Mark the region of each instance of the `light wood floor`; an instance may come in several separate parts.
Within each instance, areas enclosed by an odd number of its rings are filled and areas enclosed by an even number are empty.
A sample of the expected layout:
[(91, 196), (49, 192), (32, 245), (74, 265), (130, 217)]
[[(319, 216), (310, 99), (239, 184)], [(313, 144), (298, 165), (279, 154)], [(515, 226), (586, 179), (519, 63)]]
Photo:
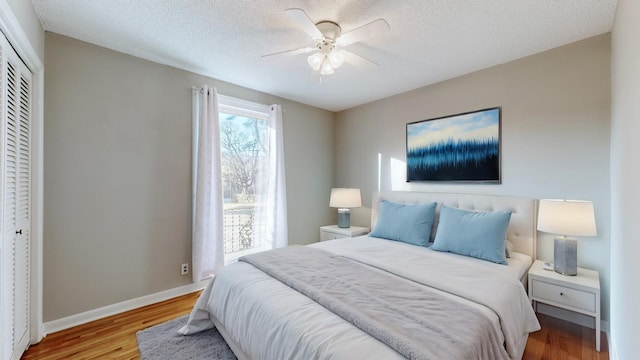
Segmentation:
[(541, 314), (537, 314), (541, 326), (541, 330), (530, 334), (526, 346), (523, 360), (552, 359), (564, 359), (568, 360), (579, 359), (592, 359), (605, 360), (609, 359), (609, 355), (607, 339), (604, 333), (601, 334), (601, 352), (595, 351), (595, 330), (552, 317)]
[(139, 354), (135, 332), (189, 313), (200, 293), (198, 292), (190, 294), (95, 321), (48, 335), (38, 344), (31, 346), (22, 357), (23, 360), (40, 359), (44, 360), (63, 359), (139, 359)]
[[(37, 345), (31, 346), (23, 356), (22, 360), (41, 359), (139, 359), (135, 333), (140, 330), (189, 313), (199, 294), (197, 292), (99, 320), (49, 335)], [(595, 330), (540, 314), (538, 314), (543, 330), (530, 334), (523, 359), (527, 360), (578, 359), (609, 359), (606, 337), (602, 335), (601, 352), (595, 352)]]

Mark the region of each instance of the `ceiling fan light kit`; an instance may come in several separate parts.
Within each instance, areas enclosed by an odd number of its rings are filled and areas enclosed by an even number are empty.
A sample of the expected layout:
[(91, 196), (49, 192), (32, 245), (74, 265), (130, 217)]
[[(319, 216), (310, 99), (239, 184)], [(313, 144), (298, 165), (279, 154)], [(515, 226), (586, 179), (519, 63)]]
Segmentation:
[(321, 21), (315, 24), (303, 9), (294, 8), (285, 10), (289, 17), (316, 42), (314, 47), (306, 47), (269, 54), (262, 57), (287, 54), (294, 55), (316, 51), (307, 57), (307, 62), (312, 69), (319, 72), (320, 77), (334, 73), (336, 69), (342, 66), (345, 61), (355, 66), (366, 69), (375, 68), (377, 64), (349, 51), (336, 48), (346, 46), (389, 31), (389, 25), (384, 19), (378, 19), (343, 34), (340, 25), (332, 21)]
[(341, 35), (341, 29), (339, 25), (330, 21), (322, 21), (315, 25), (322, 34), (323, 35), (322, 39), (316, 41), (315, 49), (319, 51), (307, 57), (307, 60), (312, 69), (316, 71), (320, 71), (320, 75), (327, 75), (331, 74), (344, 63), (344, 55), (340, 50), (336, 49), (336, 39)]

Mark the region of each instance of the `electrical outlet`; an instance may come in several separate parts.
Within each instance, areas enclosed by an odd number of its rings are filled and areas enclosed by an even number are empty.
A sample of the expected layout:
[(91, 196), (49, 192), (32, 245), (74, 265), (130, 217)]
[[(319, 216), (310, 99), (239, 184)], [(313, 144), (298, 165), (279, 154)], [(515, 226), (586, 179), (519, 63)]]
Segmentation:
[(185, 275), (189, 274), (189, 263), (185, 263), (181, 264), (181, 275)]

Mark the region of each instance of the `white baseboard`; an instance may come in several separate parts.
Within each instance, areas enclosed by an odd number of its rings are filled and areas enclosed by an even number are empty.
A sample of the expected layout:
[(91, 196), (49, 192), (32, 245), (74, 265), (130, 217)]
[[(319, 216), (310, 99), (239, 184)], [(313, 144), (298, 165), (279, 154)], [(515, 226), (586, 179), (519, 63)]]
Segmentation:
[(609, 349), (609, 359), (612, 360), (618, 360), (618, 358), (615, 340), (612, 339), (611, 334), (609, 331), (607, 334), (607, 338)]
[(79, 325), (138, 308), (190, 293), (203, 289), (208, 283), (210, 279), (199, 282), (167, 290), (133, 299), (114, 304), (88, 311), (52, 321), (44, 323), (44, 335), (63, 330)]

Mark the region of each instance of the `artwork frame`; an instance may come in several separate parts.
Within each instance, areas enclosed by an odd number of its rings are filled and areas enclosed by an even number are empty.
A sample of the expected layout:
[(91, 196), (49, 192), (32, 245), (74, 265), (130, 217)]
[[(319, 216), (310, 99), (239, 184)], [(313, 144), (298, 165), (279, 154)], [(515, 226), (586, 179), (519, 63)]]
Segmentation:
[(501, 138), (502, 108), (499, 106), (412, 122), (406, 124), (406, 181), (479, 183), (488, 184), (501, 184)]

